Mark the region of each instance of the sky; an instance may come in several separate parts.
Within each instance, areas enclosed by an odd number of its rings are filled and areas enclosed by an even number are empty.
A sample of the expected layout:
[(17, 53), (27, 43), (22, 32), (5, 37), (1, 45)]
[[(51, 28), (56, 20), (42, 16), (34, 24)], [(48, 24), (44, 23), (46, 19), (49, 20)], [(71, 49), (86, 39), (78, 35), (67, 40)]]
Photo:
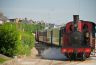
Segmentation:
[(37, 21), (44, 20), (46, 22), (58, 24), (64, 24), (72, 20), (73, 20), (73, 15), (77, 15), (81, 16), (79, 18), (82, 20), (86, 20), (96, 22), (96, 0), (0, 0), (0, 11), (4, 13), (4, 15), (8, 17), (9, 18), (23, 18), (27, 17), (28, 19), (32, 19)]

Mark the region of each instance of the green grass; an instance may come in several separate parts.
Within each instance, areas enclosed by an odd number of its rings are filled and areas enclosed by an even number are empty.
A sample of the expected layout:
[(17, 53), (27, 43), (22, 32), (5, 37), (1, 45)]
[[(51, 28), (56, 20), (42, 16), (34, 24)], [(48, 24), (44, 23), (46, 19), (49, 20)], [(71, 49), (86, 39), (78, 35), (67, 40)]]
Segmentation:
[(9, 59), (1, 58), (0, 59), (0, 64), (3, 63)]

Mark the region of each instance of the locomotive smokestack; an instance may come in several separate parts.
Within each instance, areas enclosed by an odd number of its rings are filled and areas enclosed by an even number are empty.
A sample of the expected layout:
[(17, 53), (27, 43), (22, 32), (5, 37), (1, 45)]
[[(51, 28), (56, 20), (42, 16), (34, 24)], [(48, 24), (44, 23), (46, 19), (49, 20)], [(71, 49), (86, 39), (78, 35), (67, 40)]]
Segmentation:
[(73, 15), (73, 21), (75, 25), (79, 20), (79, 15)]
[(77, 31), (77, 23), (79, 20), (79, 15), (73, 15), (73, 19), (74, 31)]

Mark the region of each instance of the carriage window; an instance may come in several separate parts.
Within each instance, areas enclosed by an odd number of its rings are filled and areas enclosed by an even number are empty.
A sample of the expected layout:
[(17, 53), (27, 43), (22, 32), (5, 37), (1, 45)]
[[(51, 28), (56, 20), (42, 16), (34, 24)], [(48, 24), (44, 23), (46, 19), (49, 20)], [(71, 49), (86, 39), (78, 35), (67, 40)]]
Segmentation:
[(70, 31), (73, 31), (72, 26), (71, 24), (70, 27)]
[(88, 32), (88, 27), (85, 23), (83, 27), (83, 32)]

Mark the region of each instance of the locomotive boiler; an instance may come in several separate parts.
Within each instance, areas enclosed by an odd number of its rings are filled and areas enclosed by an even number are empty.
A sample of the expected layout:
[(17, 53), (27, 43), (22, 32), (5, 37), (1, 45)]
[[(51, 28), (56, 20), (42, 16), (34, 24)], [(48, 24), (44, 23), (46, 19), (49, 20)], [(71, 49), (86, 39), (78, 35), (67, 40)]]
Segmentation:
[(96, 29), (96, 24), (92, 22), (88, 21), (79, 20), (79, 15), (73, 15), (73, 21), (67, 22), (69, 23), (65, 24), (67, 25), (59, 28), (50, 29), (41, 31), (37, 31), (36, 34), (36, 35), (35, 37), (37, 42), (42, 42), (42, 43), (50, 45), (51, 47), (55, 45), (61, 48), (61, 53), (65, 55), (67, 58), (72, 59), (79, 59), (84, 60), (89, 57), (90, 57), (91, 52), (95, 49), (95, 34), (96, 30), (95, 27)]

